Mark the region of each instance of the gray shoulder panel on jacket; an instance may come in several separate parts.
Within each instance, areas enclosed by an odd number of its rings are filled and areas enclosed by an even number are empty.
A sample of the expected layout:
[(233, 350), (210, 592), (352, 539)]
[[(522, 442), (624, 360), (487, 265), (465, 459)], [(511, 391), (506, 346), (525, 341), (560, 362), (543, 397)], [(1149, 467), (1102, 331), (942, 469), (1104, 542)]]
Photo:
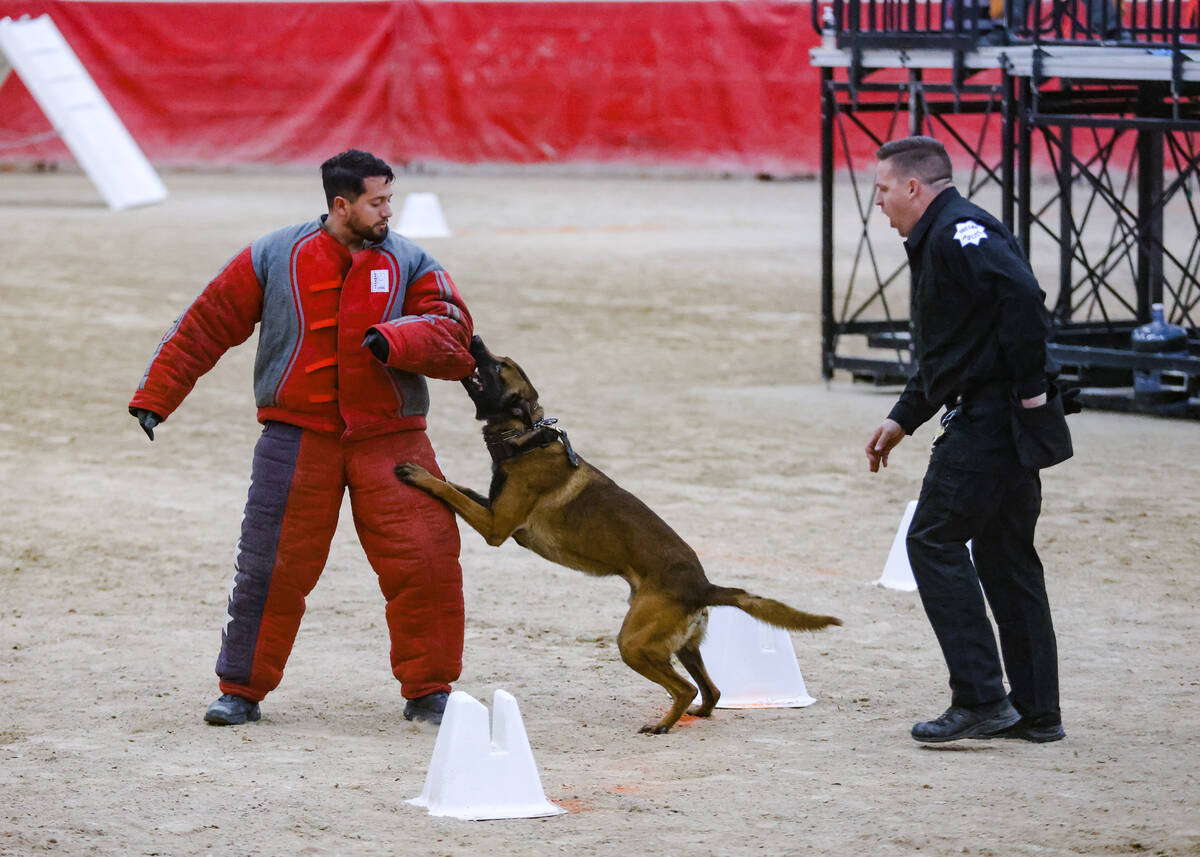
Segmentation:
[(268, 272), (273, 264), (278, 264), (280, 253), (284, 254), (283, 261), (286, 265), (287, 256), (298, 239), (307, 234), (320, 228), (320, 219), (277, 229), (255, 240), (251, 245), (251, 258), (253, 267), (260, 282), (265, 285)]

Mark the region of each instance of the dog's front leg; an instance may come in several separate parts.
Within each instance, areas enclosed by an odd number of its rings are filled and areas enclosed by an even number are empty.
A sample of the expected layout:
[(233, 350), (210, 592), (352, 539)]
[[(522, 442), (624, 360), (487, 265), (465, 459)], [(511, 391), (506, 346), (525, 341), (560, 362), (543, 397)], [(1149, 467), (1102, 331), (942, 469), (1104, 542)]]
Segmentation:
[(479, 502), (478, 495), (473, 497), (459, 490), (454, 486), (428, 472), (425, 468), (413, 463), (405, 463), (396, 466), (394, 472), (401, 481), (425, 492), (445, 503), (491, 543), (493, 514), (489, 507)]
[(466, 521), (466, 523), (482, 535), (489, 545), (498, 546), (508, 538), (524, 518), (520, 511), (503, 502), (504, 494), (498, 499), (502, 502), (486, 504), (481, 496), (472, 491), (468, 494), (449, 483), (436, 477), (419, 465), (411, 463), (397, 465), (394, 472), (400, 480), (433, 496), (445, 503)]

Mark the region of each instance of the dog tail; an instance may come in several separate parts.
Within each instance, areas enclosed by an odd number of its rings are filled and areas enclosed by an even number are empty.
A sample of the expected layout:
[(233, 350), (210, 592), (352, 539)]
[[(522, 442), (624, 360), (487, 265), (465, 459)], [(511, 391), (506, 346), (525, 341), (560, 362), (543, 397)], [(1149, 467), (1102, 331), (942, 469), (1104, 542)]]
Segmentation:
[(713, 586), (705, 600), (706, 606), (732, 606), (740, 609), (757, 619), (770, 625), (791, 630), (818, 630), (831, 625), (842, 625), (841, 620), (836, 617), (809, 613), (795, 609), (774, 599), (752, 595), (742, 589), (736, 588)]

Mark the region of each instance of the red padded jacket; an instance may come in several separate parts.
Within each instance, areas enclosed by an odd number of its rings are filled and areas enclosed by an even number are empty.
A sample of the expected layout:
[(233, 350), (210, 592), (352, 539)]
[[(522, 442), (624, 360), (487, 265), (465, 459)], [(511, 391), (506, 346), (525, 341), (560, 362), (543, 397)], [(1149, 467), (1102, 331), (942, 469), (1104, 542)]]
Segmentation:
[[(260, 423), (275, 420), (338, 435), (347, 440), (424, 427), (429, 398), (425, 377), (460, 380), (475, 368), (468, 350), (473, 330), (471, 318), (449, 275), (424, 250), (395, 233), (354, 253), (321, 229), (322, 219), (278, 230), (257, 240), (234, 257), (163, 336), (129, 405), (168, 417), (226, 350), (244, 341), (260, 325), (253, 385)], [(386, 338), (391, 349), (385, 366), (362, 346), (366, 332), (374, 329)]]

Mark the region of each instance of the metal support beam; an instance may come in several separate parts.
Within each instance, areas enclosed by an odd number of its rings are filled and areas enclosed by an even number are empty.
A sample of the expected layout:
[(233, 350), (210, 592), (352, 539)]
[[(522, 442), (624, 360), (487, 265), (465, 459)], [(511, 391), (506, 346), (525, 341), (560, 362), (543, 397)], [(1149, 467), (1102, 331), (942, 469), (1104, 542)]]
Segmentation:
[(1017, 107), (1013, 99), (1015, 81), (1005, 68), (1001, 74), (1002, 102), (1001, 168), (1002, 222), (1010, 232), (1014, 232), (1015, 188), (1015, 150), (1018, 115)]
[(921, 135), (925, 133), (926, 107), (922, 87), (924, 75), (922, 69), (913, 68), (909, 72), (909, 120), (908, 125), (909, 135)]
[(1142, 130), (1137, 133), (1138, 165), (1138, 220), (1140, 225), (1138, 247), (1138, 319), (1145, 321), (1150, 320), (1150, 304), (1163, 302), (1163, 133), (1158, 130)]
[(1072, 281), (1072, 265), (1075, 248), (1075, 238), (1072, 191), (1074, 166), (1073, 145), (1073, 133), (1071, 127), (1062, 128), (1061, 146), (1062, 154), (1058, 169), (1059, 203), (1059, 289), (1054, 314), (1057, 321), (1062, 322), (1069, 321), (1071, 316)]
[(822, 376), (827, 381), (832, 379), (834, 369), (832, 358), (835, 351), (833, 297), (834, 293), (833, 204), (834, 180), (834, 125), (837, 108), (832, 69), (824, 67), (821, 71), (822, 90), (821, 95), (821, 161), (822, 165), (821, 182), (822, 212), (822, 290), (821, 313), (822, 343)]
[(1027, 77), (1020, 80), (1020, 94), (1017, 151), (1019, 185), (1017, 193), (1018, 203), (1018, 231), (1016, 236), (1026, 256), (1030, 258), (1032, 213), (1031, 198), (1031, 174), (1032, 126), (1028, 119), (1032, 111), (1032, 83)]

